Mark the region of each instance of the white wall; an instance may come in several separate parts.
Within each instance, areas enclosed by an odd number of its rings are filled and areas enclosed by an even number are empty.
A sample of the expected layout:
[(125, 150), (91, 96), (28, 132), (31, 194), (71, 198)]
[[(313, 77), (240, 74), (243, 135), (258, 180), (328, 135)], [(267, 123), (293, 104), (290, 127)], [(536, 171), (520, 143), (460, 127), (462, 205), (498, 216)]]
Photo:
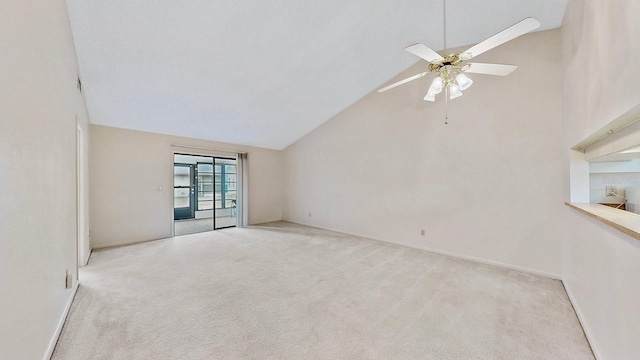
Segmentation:
[(0, 188), (2, 192), (0, 211), (0, 336), (0, 356), (4, 359), (43, 359), (50, 349), (73, 291), (65, 289), (65, 274), (67, 269), (77, 279), (76, 197), (76, 116), (81, 127), (87, 130), (87, 115), (83, 97), (76, 87), (78, 69), (64, 0), (43, 1), (23, 0), (11, 0), (2, 2), (0, 14), (0, 46), (0, 158)]
[[(93, 248), (132, 243), (168, 237), (172, 236), (173, 218), (172, 198), (173, 194), (173, 152), (188, 153), (203, 155), (215, 155), (206, 151), (171, 147), (175, 144), (207, 148), (217, 148), (248, 152), (249, 188), (249, 224), (281, 220), (282, 156), (280, 151), (157, 134), (95, 125), (91, 125), (91, 166), (90, 171), (91, 193), (91, 239)], [(157, 191), (158, 186), (162, 187), (162, 191)]]
[[(563, 107), (565, 150), (577, 143), (638, 104), (640, 97), (640, 68), (637, 60), (640, 56), (640, 23), (636, 20), (640, 12), (640, 2), (633, 0), (603, 1), (592, 0), (574, 0), (569, 3), (562, 28), (564, 76)], [(640, 308), (637, 303), (640, 298), (640, 242), (567, 207), (564, 214), (567, 235), (563, 253), (563, 278), (594, 350), (600, 359), (636, 359), (640, 351)], [(588, 174), (584, 170), (586, 162), (584, 158), (572, 153), (566, 156), (565, 184), (583, 183)], [(565, 199), (584, 197), (585, 188), (580, 186), (582, 194), (577, 194), (575, 189), (565, 188)], [(580, 167), (583, 171), (569, 171)]]
[[(431, 76), (381, 94), (373, 92), (286, 149), (284, 159), (283, 216), (286, 220), (351, 233), (418, 248), (429, 249), (559, 277), (561, 273), (562, 160), (558, 155), (562, 152), (560, 34), (558, 29), (526, 35), (478, 57), (477, 62), (518, 64), (519, 68), (507, 77), (469, 75), (475, 82), (464, 96), (449, 103), (449, 125), (443, 125), (445, 104), (441, 95), (435, 104), (423, 101)], [(424, 71), (426, 63), (420, 62), (388, 83)], [(420, 236), (420, 229), (426, 229), (426, 236)]]

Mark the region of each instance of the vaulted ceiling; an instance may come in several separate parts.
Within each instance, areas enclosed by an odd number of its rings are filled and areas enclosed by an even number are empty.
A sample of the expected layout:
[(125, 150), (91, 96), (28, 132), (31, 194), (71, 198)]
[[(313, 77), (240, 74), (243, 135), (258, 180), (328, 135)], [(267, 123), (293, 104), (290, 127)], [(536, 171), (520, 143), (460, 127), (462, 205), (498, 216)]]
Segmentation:
[(568, 0), (334, 0), (312, 1), (288, 0), (67, 0), (83, 85), (91, 122), (96, 124), (276, 149), (284, 148), (417, 62), (418, 58), (402, 50), (405, 46), (419, 42), (438, 50), (476, 43), (528, 16), (538, 19), (542, 25), (537, 31), (560, 27)]

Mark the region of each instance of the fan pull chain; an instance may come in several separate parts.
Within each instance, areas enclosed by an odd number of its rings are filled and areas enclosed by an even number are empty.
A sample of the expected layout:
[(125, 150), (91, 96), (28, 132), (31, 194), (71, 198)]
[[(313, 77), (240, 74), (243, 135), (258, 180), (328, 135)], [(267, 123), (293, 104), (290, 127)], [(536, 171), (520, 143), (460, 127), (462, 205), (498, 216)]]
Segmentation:
[(445, 120), (444, 124), (448, 124), (448, 105), (449, 93), (449, 89), (447, 85), (445, 88)]

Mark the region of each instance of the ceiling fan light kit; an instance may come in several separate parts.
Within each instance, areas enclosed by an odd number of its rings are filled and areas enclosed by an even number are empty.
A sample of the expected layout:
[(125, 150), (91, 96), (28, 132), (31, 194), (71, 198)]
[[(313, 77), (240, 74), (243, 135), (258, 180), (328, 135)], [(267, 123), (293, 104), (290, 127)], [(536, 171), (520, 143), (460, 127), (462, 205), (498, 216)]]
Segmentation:
[(469, 62), (472, 58), (537, 28), (541, 25), (536, 19), (528, 17), (463, 52), (449, 54), (444, 57), (423, 44), (414, 44), (406, 47), (405, 50), (429, 62), (428, 70), (379, 89), (378, 92), (383, 92), (417, 79), (431, 73), (437, 73), (428, 90), (424, 100), (434, 102), (437, 95), (445, 89), (445, 101), (454, 99), (462, 96), (462, 91), (466, 90), (473, 84), (473, 80), (464, 74), (469, 73), (503, 76), (507, 76), (518, 67), (514, 65), (478, 63)]
[(473, 80), (472, 80), (468, 77), (462, 73), (461, 73), (457, 75), (455, 80), (460, 88), (460, 90), (465, 90), (469, 88), (473, 83)]
[(449, 99), (454, 99), (459, 97), (463, 95), (461, 90), (458, 85), (454, 84), (450, 84), (447, 88), (449, 95)]

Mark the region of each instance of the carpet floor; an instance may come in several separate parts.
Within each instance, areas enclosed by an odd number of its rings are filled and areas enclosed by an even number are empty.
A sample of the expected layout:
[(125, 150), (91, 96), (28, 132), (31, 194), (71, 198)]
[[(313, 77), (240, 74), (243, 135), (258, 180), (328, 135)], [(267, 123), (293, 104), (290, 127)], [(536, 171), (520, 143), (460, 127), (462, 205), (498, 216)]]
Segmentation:
[(88, 265), (80, 270), (81, 283), (52, 358), (68, 360), (81, 359), (594, 359), (590, 348), (561, 283), (547, 278), (342, 234), (281, 222), (246, 228), (233, 228), (172, 238), (134, 245), (94, 251)]
[[(196, 219), (178, 220), (174, 221), (174, 234), (177, 236), (210, 231), (214, 230), (214, 222), (213, 218), (205, 218), (201, 219)], [(235, 216), (222, 216), (215, 219), (215, 228), (219, 229), (222, 228), (236, 226), (237, 221)]]

